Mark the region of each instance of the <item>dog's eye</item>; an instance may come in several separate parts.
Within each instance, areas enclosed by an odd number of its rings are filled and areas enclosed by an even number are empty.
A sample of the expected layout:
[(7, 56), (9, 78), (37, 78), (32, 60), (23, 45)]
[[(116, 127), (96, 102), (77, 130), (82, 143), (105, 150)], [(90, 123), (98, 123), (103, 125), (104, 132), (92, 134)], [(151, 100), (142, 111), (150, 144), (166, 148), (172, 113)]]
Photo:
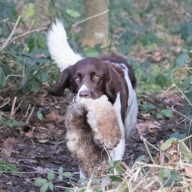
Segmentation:
[(79, 81), (81, 79), (77, 76), (75, 79), (75, 81)]
[(96, 79), (100, 77), (98, 75), (94, 75), (95, 80)]

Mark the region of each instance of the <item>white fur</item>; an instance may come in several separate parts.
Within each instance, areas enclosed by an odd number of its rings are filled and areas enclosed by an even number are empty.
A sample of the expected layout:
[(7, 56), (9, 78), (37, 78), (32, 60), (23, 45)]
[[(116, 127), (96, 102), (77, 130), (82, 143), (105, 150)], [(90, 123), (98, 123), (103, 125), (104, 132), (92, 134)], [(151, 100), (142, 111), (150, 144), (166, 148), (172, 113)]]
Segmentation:
[(67, 41), (67, 37), (66, 32), (63, 25), (61, 21), (57, 20), (56, 21), (55, 25), (53, 22), (52, 26), (47, 35), (47, 42), (48, 48), (52, 58), (56, 63), (61, 72), (62, 71), (70, 65), (72, 65), (76, 63), (78, 61), (82, 59), (83, 59), (80, 55), (74, 52), (69, 45)]
[[(120, 65), (123, 66), (124, 73), (124, 77), (127, 83), (128, 89), (129, 89), (128, 108), (126, 113), (125, 126), (126, 127), (124, 127), (121, 116), (121, 108), (120, 93), (117, 94), (117, 97), (115, 102), (114, 105), (113, 105), (117, 114), (120, 127), (121, 131), (121, 138), (120, 142), (117, 146), (117, 147), (112, 150), (110, 154), (112, 158), (113, 161), (122, 160), (124, 154), (125, 148), (125, 139), (130, 133), (136, 122), (138, 110), (137, 99), (136, 95), (136, 91), (137, 90), (133, 89), (130, 79), (128, 75), (128, 68), (123, 64)], [(125, 128), (126, 130), (126, 136), (125, 133)], [(116, 65), (115, 63), (112, 64)]]
[(79, 93), (82, 91), (87, 90), (89, 90), (84, 83), (80, 88), (78, 92), (76, 97), (76, 101), (79, 101), (80, 99)]
[(119, 125), (121, 132), (121, 138), (120, 142), (110, 153), (110, 155), (113, 161), (122, 160), (123, 154), (124, 156), (125, 146), (125, 132), (123, 122), (121, 116), (121, 108), (120, 93), (118, 93), (117, 96), (115, 103), (114, 102), (113, 106), (116, 112), (118, 119)]
[(83, 173), (80, 167), (79, 166), (80, 176), (81, 181), (82, 179), (86, 179), (86, 178)]
[(130, 132), (133, 128), (136, 123), (138, 111), (137, 99), (136, 95), (136, 91), (137, 90), (133, 89), (130, 79), (128, 75), (128, 69), (125, 65), (125, 63), (124, 65), (123, 63), (119, 65), (123, 66), (124, 73), (124, 77), (127, 83), (128, 88), (129, 92), (128, 104), (128, 108), (126, 114), (125, 125), (126, 133), (125, 137), (128, 137), (130, 133)]
[(126, 114), (125, 125), (126, 133), (126, 137), (128, 137), (131, 131), (136, 123), (138, 111), (138, 107), (136, 94), (136, 90), (134, 89), (133, 89), (130, 79), (128, 75), (128, 69), (123, 63), (122, 66), (123, 64), (125, 68), (124, 71), (124, 76), (126, 80), (128, 87), (129, 93), (128, 104), (128, 108)]

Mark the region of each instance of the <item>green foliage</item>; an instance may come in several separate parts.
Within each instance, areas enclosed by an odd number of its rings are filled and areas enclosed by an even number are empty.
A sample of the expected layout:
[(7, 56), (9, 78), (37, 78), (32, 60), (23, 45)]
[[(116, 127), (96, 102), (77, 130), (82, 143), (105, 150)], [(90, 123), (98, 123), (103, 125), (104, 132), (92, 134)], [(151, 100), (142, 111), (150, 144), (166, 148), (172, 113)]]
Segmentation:
[(0, 89), (2, 89), (5, 85), (5, 75), (4, 70), (0, 65)]
[(71, 9), (67, 9), (66, 12), (68, 15), (74, 18), (80, 17), (80, 16), (79, 12), (75, 11)]
[(34, 15), (34, 4), (30, 3), (29, 4), (25, 6), (24, 14), (26, 18), (30, 17)]
[(171, 177), (171, 172), (167, 169), (166, 168), (162, 170), (159, 175), (160, 181), (163, 182), (164, 181), (164, 177), (168, 178), (169, 180)]
[(37, 179), (34, 184), (39, 187), (45, 184), (46, 182), (47, 184), (47, 180), (45, 179)]
[(0, 110), (0, 125), (2, 121), (2, 112)]
[(118, 182), (122, 182), (123, 181), (120, 177), (116, 176), (110, 176), (110, 180), (113, 182), (116, 182), (114, 181)]
[(135, 162), (138, 162), (146, 160), (145, 159), (145, 155), (142, 155), (138, 158), (137, 158)]
[(181, 134), (177, 132), (168, 136), (171, 138), (182, 139), (184, 139), (186, 136), (186, 134)]
[(19, 125), (18, 124), (18, 122), (13, 118), (9, 117), (9, 120), (5, 121), (4, 123), (4, 127), (6, 127), (10, 126), (11, 127)]
[(153, 105), (151, 104), (143, 104), (145, 105), (140, 105), (142, 108), (144, 112), (144, 113), (148, 113), (153, 110), (157, 108)]
[(163, 114), (159, 113), (157, 113), (156, 116), (157, 119), (159, 119), (163, 118)]
[(48, 180), (44, 179), (36, 179), (34, 184), (39, 187), (41, 187), (40, 190), (40, 192), (44, 192), (47, 191), (48, 188), (53, 191), (53, 185), (52, 180), (53, 180), (55, 176), (53, 172), (51, 171), (49, 172), (48, 172), (47, 176)]
[[(16, 17), (17, 17), (17, 13), (15, 9), (16, 7), (15, 3), (9, 1), (1, 0), (0, 1), (0, 22), (7, 18), (8, 18), (13, 21), (15, 21)], [(3, 34), (6, 35), (6, 33)]]
[(18, 171), (18, 168), (14, 165), (8, 162), (4, 161), (0, 161), (0, 173), (1, 171), (7, 173), (5, 172), (9, 172), (12, 171), (10, 172), (14, 171), (12, 172)]
[(115, 168), (120, 166), (121, 162), (119, 159), (118, 161), (114, 161), (113, 164), (113, 165)]
[(48, 172), (48, 173), (47, 177), (49, 181), (52, 181), (54, 178), (55, 177), (53, 172)]
[[(40, 190), (42, 192), (44, 192), (48, 190), (48, 188), (53, 191), (54, 186), (53, 185), (53, 181), (55, 178), (55, 173), (51, 170), (50, 170), (47, 175), (47, 180), (45, 179), (36, 179), (34, 184), (39, 187), (41, 187)], [(68, 178), (72, 177), (72, 173), (68, 172), (63, 172), (63, 167), (60, 167), (58, 170), (58, 178), (61, 182), (63, 179), (63, 177), (67, 177)]]
[(158, 46), (158, 39), (154, 32), (150, 31), (151, 32), (146, 32), (145, 34), (140, 36), (140, 42), (141, 42), (143, 46), (145, 46), (153, 44), (157, 44)]
[(118, 192), (123, 192), (128, 189), (128, 185), (126, 184), (127, 185), (122, 185), (118, 190)]
[(183, 140), (179, 141), (179, 150), (187, 161), (190, 162), (188, 161), (192, 160), (192, 153), (190, 149), (189, 151), (189, 149), (183, 141), (181, 141)]
[(37, 114), (38, 119), (42, 120), (43, 118), (42, 113), (38, 111)]
[(168, 187), (172, 185), (174, 183), (178, 182), (178, 183), (183, 180), (179, 178), (179, 176), (175, 170), (167, 182), (165, 186)]
[(177, 142), (177, 139), (175, 138), (171, 138), (169, 139), (161, 145), (161, 150), (165, 151), (165, 150), (171, 146), (173, 142)]
[(192, 34), (186, 38), (188, 39), (186, 40), (188, 44), (192, 42)]
[(160, 111), (162, 112), (161, 113), (167, 117), (171, 117), (172, 115), (172, 110), (164, 109)]
[(177, 65), (177, 67), (183, 67), (186, 63), (188, 59), (189, 61), (189, 57), (187, 52), (185, 52), (180, 55), (179, 56), (176, 61)]

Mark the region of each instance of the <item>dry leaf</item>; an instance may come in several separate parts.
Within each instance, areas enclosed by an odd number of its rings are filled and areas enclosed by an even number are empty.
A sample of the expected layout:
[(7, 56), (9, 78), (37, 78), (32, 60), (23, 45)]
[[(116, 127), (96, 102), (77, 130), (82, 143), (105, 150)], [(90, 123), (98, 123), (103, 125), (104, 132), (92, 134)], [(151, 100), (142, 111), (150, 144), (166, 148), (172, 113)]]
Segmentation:
[(185, 169), (185, 171), (186, 175), (190, 177), (191, 179), (192, 177), (192, 166), (187, 166), (186, 164)]
[(50, 113), (46, 115), (45, 114), (45, 118), (43, 118), (43, 122), (58, 122), (64, 120), (64, 117), (60, 115), (59, 116), (58, 110), (52, 107), (51, 107), (49, 111), (50, 111)]
[(170, 164), (171, 164), (175, 162), (178, 162), (180, 158), (179, 151), (178, 152), (178, 147), (177, 143), (174, 143), (174, 141), (168, 149), (167, 148), (167, 152), (170, 156), (170, 158), (168, 162)]
[(44, 174), (48, 173), (49, 169), (47, 168), (43, 169), (42, 167), (33, 167), (34, 171), (35, 169), (37, 173)]
[(7, 139), (3, 141), (3, 150), (2, 151), (5, 157), (10, 157), (13, 151), (14, 152), (16, 151), (14, 150), (16, 146), (16, 142), (15, 138), (12, 138), (11, 137), (7, 138)]
[(149, 121), (144, 122), (146, 123), (142, 123), (138, 124), (140, 131), (142, 132), (146, 130), (150, 131), (151, 133), (152, 129), (158, 128), (162, 128), (158, 125), (161, 125), (156, 121), (153, 122)]
[(162, 59), (162, 56), (160, 52), (159, 51), (155, 51), (152, 56), (153, 60), (158, 62), (159, 61)]
[(150, 117), (150, 113), (146, 114), (140, 114), (145, 118)]

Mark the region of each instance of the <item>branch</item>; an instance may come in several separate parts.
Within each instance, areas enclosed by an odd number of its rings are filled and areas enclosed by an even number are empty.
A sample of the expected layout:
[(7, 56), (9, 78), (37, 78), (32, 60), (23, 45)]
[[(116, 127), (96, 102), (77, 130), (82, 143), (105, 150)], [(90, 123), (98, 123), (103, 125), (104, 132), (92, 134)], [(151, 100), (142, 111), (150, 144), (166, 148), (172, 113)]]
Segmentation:
[(42, 30), (44, 30), (48, 28), (46, 27), (42, 28), (41, 28), (30, 31), (24, 33), (13, 38), (9, 43), (13, 42), (15, 40), (20, 37), (24, 36), (28, 34)]
[(3, 44), (2, 49), (4, 49), (13, 35), (20, 20), (21, 16), (19, 16), (15, 25), (11, 33), (5, 43)]
[(79, 24), (91, 19), (102, 15), (110, 11), (111, 10), (107, 10), (103, 12), (95, 15), (87, 18), (72, 25), (72, 27), (73, 27)]

